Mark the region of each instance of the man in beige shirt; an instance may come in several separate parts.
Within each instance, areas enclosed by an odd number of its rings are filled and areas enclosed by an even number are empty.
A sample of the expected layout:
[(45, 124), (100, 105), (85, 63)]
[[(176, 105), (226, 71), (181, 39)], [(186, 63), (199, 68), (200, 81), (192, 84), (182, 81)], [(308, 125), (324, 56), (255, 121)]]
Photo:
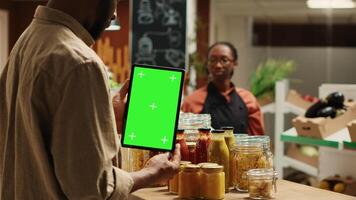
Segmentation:
[[(137, 189), (166, 180), (178, 171), (180, 157), (178, 145), (171, 161), (168, 154), (162, 154), (152, 158), (144, 169), (138, 172), (128, 173), (113, 166), (112, 159), (118, 152), (118, 144), (111, 99), (104, 64), (90, 47), (109, 23), (114, 13), (116, 6), (116, 0), (50, 0), (47, 6), (38, 6), (33, 21), (21, 36), (15, 45), (4, 69), (1, 73), (0, 86), (0, 200), (10, 200), (15, 199), (22, 200), (93, 199), (126, 199), (129, 193)], [(121, 96), (125, 96), (127, 87), (121, 91)]]

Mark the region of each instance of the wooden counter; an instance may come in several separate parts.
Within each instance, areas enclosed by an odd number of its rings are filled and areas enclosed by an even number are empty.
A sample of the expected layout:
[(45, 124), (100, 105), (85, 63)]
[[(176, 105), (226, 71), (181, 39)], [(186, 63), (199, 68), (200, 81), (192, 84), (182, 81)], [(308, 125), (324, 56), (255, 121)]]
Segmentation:
[[(349, 196), (316, 188), (303, 185), (283, 180), (277, 180), (277, 191), (275, 200), (356, 200), (356, 197)], [(175, 200), (179, 199), (177, 195), (170, 194), (167, 189), (167, 187), (160, 187), (158, 188), (154, 188), (142, 189), (135, 192), (130, 196), (130, 200), (147, 200), (145, 199), (154, 200)], [(225, 195), (225, 200), (244, 200), (248, 199), (248, 193), (244, 193), (230, 192)]]

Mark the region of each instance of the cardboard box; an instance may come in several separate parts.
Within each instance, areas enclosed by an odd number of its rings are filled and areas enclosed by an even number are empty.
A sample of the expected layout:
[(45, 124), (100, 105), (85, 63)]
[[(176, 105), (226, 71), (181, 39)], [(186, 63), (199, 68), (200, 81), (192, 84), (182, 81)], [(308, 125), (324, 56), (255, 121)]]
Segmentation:
[(305, 100), (301, 97), (303, 96), (301, 95), (295, 90), (290, 90), (288, 93), (286, 100), (288, 102), (294, 105), (304, 109), (306, 110), (307, 109), (312, 105), (313, 105), (313, 103)]
[(312, 166), (317, 167), (318, 167), (319, 159), (318, 161), (318, 156), (308, 156), (301, 153), (300, 149), (297, 144), (290, 144), (287, 149), (287, 156), (294, 159), (298, 160)]
[(347, 125), (350, 136), (352, 142), (356, 142), (356, 120), (354, 120)]
[(348, 123), (355, 119), (356, 119), (356, 105), (354, 102), (353, 104), (347, 106), (347, 111), (342, 115), (333, 119), (329, 118), (321, 118), (323, 117), (315, 118), (308, 118), (301, 116), (299, 116), (293, 119), (292, 122), (297, 131), (297, 134), (300, 136), (310, 137), (320, 139), (324, 139), (329, 136), (338, 131), (346, 127)]

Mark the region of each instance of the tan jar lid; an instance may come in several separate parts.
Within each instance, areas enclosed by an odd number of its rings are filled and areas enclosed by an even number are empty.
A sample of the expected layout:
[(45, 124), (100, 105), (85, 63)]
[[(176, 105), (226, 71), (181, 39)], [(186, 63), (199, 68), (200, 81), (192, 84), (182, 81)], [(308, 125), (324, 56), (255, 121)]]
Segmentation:
[(203, 165), (202, 168), (203, 172), (206, 173), (218, 173), (223, 171), (223, 166), (219, 165)]
[(213, 165), (217, 166), (218, 164), (217, 163), (207, 162), (202, 162), (204, 163), (200, 163), (197, 165), (201, 167), (201, 168), (206, 165), (212, 165), (215, 166)]
[(194, 172), (199, 170), (201, 168), (197, 165), (193, 164), (188, 164), (184, 166), (183, 171)]

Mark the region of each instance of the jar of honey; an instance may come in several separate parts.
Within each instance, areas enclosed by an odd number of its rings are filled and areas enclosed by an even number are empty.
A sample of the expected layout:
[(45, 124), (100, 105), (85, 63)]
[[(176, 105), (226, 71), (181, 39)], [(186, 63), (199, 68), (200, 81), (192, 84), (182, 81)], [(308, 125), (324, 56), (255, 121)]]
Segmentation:
[(223, 167), (220, 165), (212, 165), (206, 164), (208, 165), (203, 165), (201, 169), (201, 197), (204, 199), (213, 200), (224, 199), (225, 193), (225, 175), (223, 171)]
[(179, 173), (178, 190), (178, 195), (180, 198), (187, 199), (196, 199), (200, 198), (200, 188), (201, 184), (200, 171), (200, 167), (197, 165), (192, 164), (188, 164), (183, 167), (181, 172)]
[(179, 172), (183, 171), (181, 170), (186, 166), (184, 165), (191, 164), (191, 162), (187, 161), (181, 161), (180, 164), (180, 168), (178, 173), (174, 175), (172, 179), (169, 180), (168, 189), (170, 193), (176, 194), (178, 193), (179, 181)]

